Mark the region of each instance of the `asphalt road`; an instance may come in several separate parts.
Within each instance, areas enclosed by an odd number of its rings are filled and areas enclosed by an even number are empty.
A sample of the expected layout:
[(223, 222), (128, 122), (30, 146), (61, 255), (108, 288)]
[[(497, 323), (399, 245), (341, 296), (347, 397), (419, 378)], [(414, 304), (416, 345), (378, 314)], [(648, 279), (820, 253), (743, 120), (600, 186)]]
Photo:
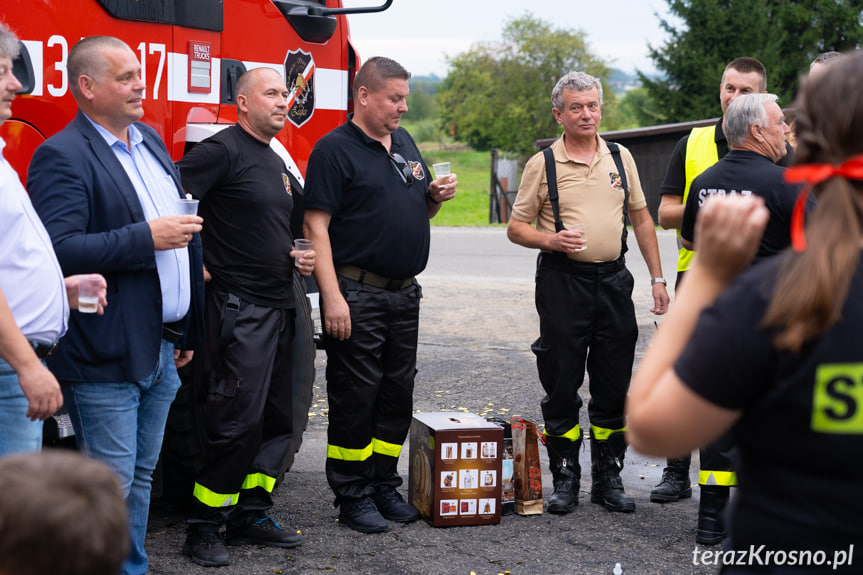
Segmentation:
[[(153, 574), (193, 574), (215, 572), (227, 574), (297, 573), (491, 575), (508, 572), (513, 575), (610, 574), (618, 562), (624, 574), (712, 574), (716, 568), (692, 564), (698, 491), (689, 500), (663, 505), (649, 503), (649, 492), (661, 475), (663, 461), (629, 452), (623, 475), (625, 487), (638, 503), (634, 514), (616, 514), (589, 502), (590, 476), (589, 449), (581, 451), (582, 479), (580, 506), (570, 515), (505, 516), (497, 526), (434, 528), (423, 521), (408, 525), (394, 524), (388, 533), (364, 535), (339, 525), (324, 473), (327, 416), (323, 352), (318, 352), (315, 396), (304, 443), (283, 485), (276, 490), (275, 519), (287, 527), (301, 528), (307, 540), (300, 548), (289, 550), (253, 546), (232, 548), (233, 566), (209, 570), (193, 564), (180, 553), (185, 531), (183, 512), (160, 502), (154, 502), (147, 545)], [(420, 278), (423, 294), (415, 399), (416, 411), (469, 411), (486, 417), (519, 415), (541, 423), (539, 404), (542, 394), (529, 345), (538, 336), (538, 321), (533, 304), (534, 252), (509, 243), (502, 228), (432, 228), (432, 259)], [(629, 266), (636, 278), (635, 301), (640, 331), (638, 350), (639, 358), (655, 330), (648, 273), (630, 233)], [(673, 233), (659, 232), (664, 273), (670, 281), (674, 279), (676, 251)], [(551, 479), (542, 449), (545, 497), (551, 493)], [(406, 445), (398, 467), (406, 482), (408, 474)]]

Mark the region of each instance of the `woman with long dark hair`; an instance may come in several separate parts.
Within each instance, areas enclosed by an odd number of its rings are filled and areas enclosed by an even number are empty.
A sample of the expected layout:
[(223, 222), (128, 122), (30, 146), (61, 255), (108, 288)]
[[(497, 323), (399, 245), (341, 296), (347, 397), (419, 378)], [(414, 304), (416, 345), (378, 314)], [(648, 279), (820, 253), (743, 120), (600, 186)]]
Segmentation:
[[(807, 184), (798, 204), (792, 229), (793, 248), (747, 270), (769, 215), (759, 200), (751, 197), (727, 197), (711, 200), (701, 209), (696, 236), (698, 257), (685, 278), (675, 302), (634, 377), (627, 404), (628, 440), (638, 452), (660, 456), (679, 456), (731, 430), (739, 449), (738, 492), (730, 507), (729, 536), (721, 555), (699, 556), (696, 548), (694, 559), (723, 565), (722, 573), (863, 573), (863, 322), (863, 54), (857, 53), (834, 63), (815, 79), (804, 81), (797, 104), (797, 165), (787, 170), (786, 179)], [(802, 227), (806, 191), (816, 194), (819, 203)]]

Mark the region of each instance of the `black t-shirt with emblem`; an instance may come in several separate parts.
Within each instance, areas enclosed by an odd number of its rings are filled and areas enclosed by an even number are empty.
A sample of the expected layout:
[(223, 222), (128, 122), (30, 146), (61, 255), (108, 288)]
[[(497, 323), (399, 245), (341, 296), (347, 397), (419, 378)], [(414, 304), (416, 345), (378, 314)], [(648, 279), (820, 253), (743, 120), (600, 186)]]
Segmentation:
[(289, 308), (294, 306), (292, 282), (294, 265), (290, 253), (292, 242), (291, 223), (294, 204), (288, 171), (283, 161), (270, 146), (254, 138), (238, 125), (234, 125), (197, 144), (177, 163), (185, 190), (200, 200), (199, 214), (204, 220), (201, 234), (204, 248), (204, 262), (214, 281), (236, 292), (244, 300), (270, 307)]
[[(737, 494), (731, 505), (730, 536), (733, 550), (763, 545), (768, 549), (826, 551), (832, 560), (834, 551), (848, 550), (850, 544), (863, 542), (863, 456), (863, 347), (860, 343), (860, 326), (863, 321), (863, 264), (858, 264), (839, 321), (819, 338), (804, 345), (798, 353), (777, 350), (772, 343), (777, 330), (761, 325), (785, 257), (794, 257), (790, 251), (747, 270), (699, 318), (696, 329), (673, 368), (685, 385), (709, 402), (728, 409), (743, 411), (732, 432), (739, 451)], [(855, 573), (859, 573), (863, 560), (855, 557)], [(833, 572), (822, 567), (817, 573)]]
[(430, 177), (416, 144), (406, 130), (400, 128), (393, 132), (390, 155), (380, 142), (371, 138), (350, 120), (318, 141), (310, 157), (306, 174), (305, 209), (322, 209), (331, 214), (329, 231), (334, 263), (338, 265), (355, 265), (390, 279), (405, 279), (420, 273), (426, 266), (429, 252), (430, 228), (426, 194)]

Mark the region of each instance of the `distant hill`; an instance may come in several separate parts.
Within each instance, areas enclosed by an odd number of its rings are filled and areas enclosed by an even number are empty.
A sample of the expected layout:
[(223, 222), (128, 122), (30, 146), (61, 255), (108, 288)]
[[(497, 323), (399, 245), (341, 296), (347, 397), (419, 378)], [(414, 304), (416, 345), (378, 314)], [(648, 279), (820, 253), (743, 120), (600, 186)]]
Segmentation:
[(428, 76), (412, 76), (408, 82), (412, 91), (416, 86), (421, 85), (431, 94), (435, 94), (437, 86), (443, 79), (435, 75)]
[(634, 73), (628, 73), (618, 69), (613, 69), (608, 79), (608, 83), (616, 94), (622, 94), (631, 89), (639, 87), (641, 85), (638, 76)]
[[(613, 68), (608, 79), (608, 83), (612, 90), (617, 94), (622, 94), (634, 88), (640, 87), (641, 84), (637, 74), (623, 71), (619, 69)], [(410, 86), (413, 91), (418, 86), (422, 86), (427, 93), (434, 95), (436, 92), (437, 86), (443, 79), (438, 76), (433, 74), (428, 76), (412, 76), (410, 80)]]

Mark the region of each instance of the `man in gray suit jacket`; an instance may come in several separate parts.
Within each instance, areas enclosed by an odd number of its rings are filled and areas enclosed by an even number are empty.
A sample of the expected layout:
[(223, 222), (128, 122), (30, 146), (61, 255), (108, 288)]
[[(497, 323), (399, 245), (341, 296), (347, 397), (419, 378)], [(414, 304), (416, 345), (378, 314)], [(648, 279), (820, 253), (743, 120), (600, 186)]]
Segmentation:
[(28, 183), (32, 201), (47, 229), (65, 275), (93, 270), (107, 278), (108, 303), (103, 316), (72, 313), (67, 336), (48, 363), (60, 382), (80, 447), (88, 454), (109, 464), (119, 475), (130, 512), (132, 550), (122, 572), (127, 575), (146, 573), (148, 561), (144, 548), (152, 478), (161, 447), (168, 412), (180, 383), (176, 369), (189, 361), (202, 333), (203, 273), (199, 233), (203, 220), (197, 216), (177, 215), (177, 202), (183, 196), (179, 176), (164, 145), (155, 130), (141, 123), (144, 84), (136, 55), (125, 43), (113, 37), (100, 36), (83, 39), (69, 51), (68, 67), (71, 89), (79, 108), (78, 115), (65, 129), (40, 145), (31, 161)]

